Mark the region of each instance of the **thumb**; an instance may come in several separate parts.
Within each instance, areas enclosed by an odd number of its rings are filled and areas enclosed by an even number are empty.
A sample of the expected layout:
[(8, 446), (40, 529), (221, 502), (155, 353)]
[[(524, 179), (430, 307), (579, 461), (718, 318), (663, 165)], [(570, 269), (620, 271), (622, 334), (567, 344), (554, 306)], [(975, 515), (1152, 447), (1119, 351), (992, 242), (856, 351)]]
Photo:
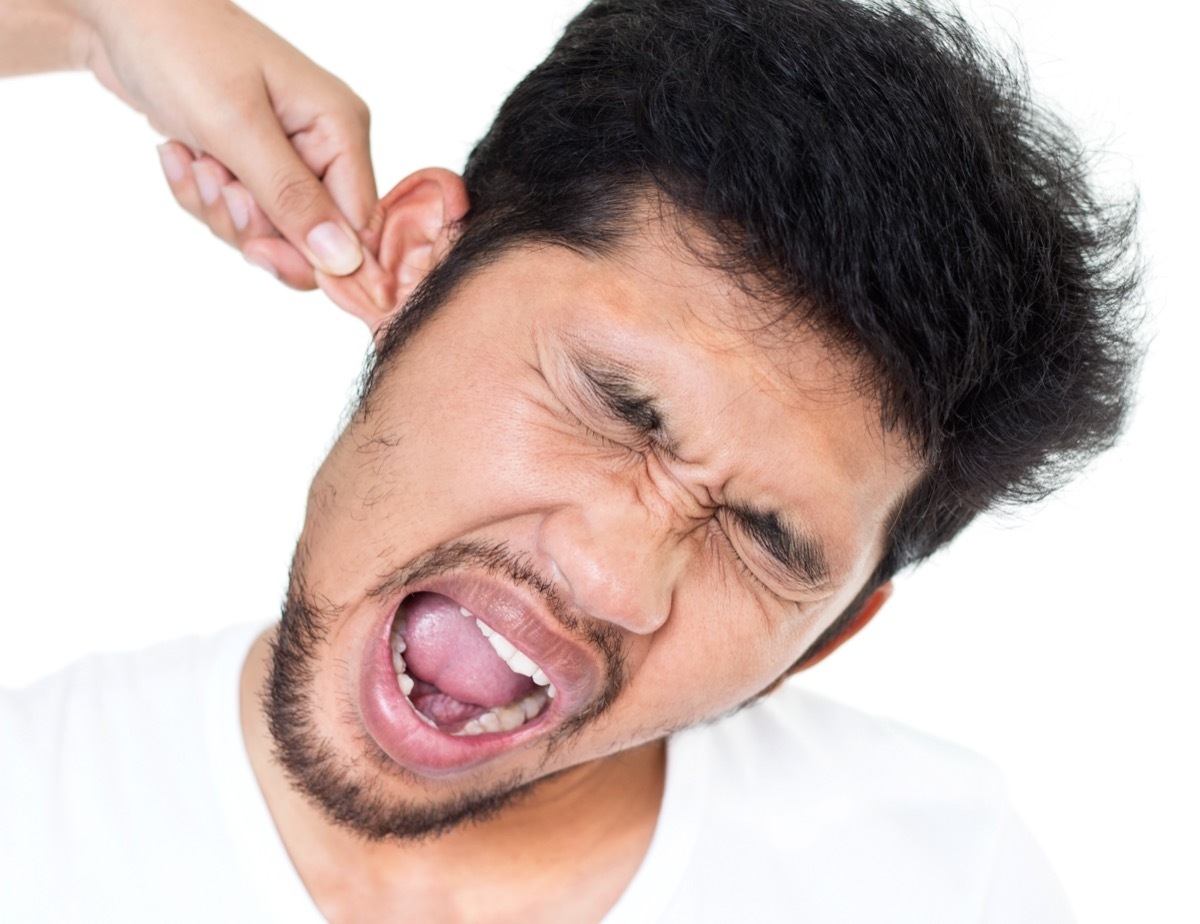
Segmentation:
[(260, 120), (243, 135), (238, 146), (239, 151), (251, 153), (245, 163), (237, 163), (234, 158), (226, 158), (223, 163), (237, 176), (281, 235), (300, 251), (317, 270), (333, 276), (343, 276), (354, 272), (363, 262), (363, 251), (353, 227), (341, 213), (327, 189), (300, 157), (274, 118)]

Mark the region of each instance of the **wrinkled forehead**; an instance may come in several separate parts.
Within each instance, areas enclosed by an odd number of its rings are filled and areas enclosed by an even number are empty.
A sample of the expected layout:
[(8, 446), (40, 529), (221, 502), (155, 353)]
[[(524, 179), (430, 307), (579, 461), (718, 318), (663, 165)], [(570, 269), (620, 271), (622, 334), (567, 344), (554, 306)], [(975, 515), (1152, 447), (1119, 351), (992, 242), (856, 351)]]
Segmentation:
[[(670, 379), (687, 383), (694, 395), (705, 394), (713, 401), (714, 422), (728, 426), (746, 409), (751, 395), (767, 396), (782, 407), (866, 410), (863, 424), (880, 450), (898, 451), (915, 467), (917, 454), (907, 431), (885, 424), (876, 395), (876, 369), (864, 352), (818, 327), (808, 307), (765, 296), (754, 279), (726, 268), (727, 262), (712, 239), (694, 222), (657, 197), (644, 196), (623, 222), (622, 231), (601, 248), (583, 248), (543, 242), (505, 242), (463, 255), (457, 245), (391, 325), (363, 391), (368, 394), (387, 365), (428, 321), (466, 290), (485, 290), (481, 303), (495, 300), (485, 292), (498, 286), (521, 289), (520, 300), (544, 310), (513, 315), (515, 322), (528, 324), (530, 336), (582, 354), (603, 339), (611, 352), (642, 369), (661, 368)], [(764, 426), (757, 434), (761, 441), (780, 432)], [(604, 324), (590, 321), (603, 308)]]
[[(814, 313), (804, 303), (786, 302), (768, 294), (771, 286), (739, 266), (695, 219), (687, 215), (654, 189), (630, 190), (628, 204), (620, 209), (622, 217), (587, 242), (526, 240), (508, 237), (503, 230), (466, 227), (447, 258), (435, 268), (393, 320), (371, 360), (364, 391), (369, 391), (384, 366), (435, 313), (464, 285), (500, 262), (521, 262), (537, 273), (573, 255), (593, 260), (595, 285), (589, 295), (637, 300), (641, 295), (663, 295), (663, 322), (689, 331), (699, 338), (721, 341), (716, 360), (725, 349), (758, 356), (769, 379), (784, 387), (789, 379), (807, 380), (811, 362), (820, 362), (827, 385), (856, 393), (872, 389), (875, 369), (863, 351), (817, 327)], [(796, 351), (797, 342), (820, 341), (824, 352)], [(665, 309), (678, 301), (684, 309), (683, 316)]]
[[(881, 442), (911, 448), (908, 433), (885, 422), (877, 395), (877, 368), (864, 350), (818, 325), (816, 315), (804, 302), (787, 302), (769, 293), (770, 287), (752, 275), (729, 266), (730, 262), (704, 230), (672, 209), (647, 204), (614, 247), (598, 256), (587, 270), (570, 269), (581, 300), (605, 303), (616, 317), (627, 313), (635, 330), (653, 330), (679, 347), (697, 372), (708, 372), (711, 386), (719, 385), (725, 372), (741, 399), (758, 392), (785, 406), (854, 406), (870, 412), (868, 427)], [(548, 246), (530, 257), (548, 274), (555, 263), (571, 261)]]
[[(710, 265), (689, 241), (660, 234), (664, 226), (650, 224), (623, 247), (580, 274), (568, 269), (580, 304), (604, 305), (603, 325), (569, 307), (544, 325), (543, 335), (568, 354), (601, 356), (628, 366), (631, 376), (643, 375), (674, 407), (694, 446), (706, 448), (705, 458), (763, 503), (783, 505), (798, 492), (823, 511), (838, 510), (875, 532), (926, 468), (906, 432), (885, 426), (873, 385), (874, 371), (867, 360), (815, 327), (804, 308), (762, 300), (744, 280)], [(552, 272), (549, 254), (541, 272)]]

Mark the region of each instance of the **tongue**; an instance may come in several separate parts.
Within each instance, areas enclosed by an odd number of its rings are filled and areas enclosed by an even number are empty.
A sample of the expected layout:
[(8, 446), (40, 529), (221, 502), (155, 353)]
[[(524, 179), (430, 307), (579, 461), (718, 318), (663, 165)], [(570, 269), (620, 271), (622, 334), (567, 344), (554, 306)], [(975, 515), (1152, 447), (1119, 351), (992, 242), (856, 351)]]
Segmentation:
[(439, 594), (422, 592), (412, 595), (405, 605), (406, 621), (404, 658), (411, 675), (435, 686), (444, 693), (460, 701), (490, 708), (509, 704), (536, 687), (532, 680), (512, 671), (482, 635), (473, 617), (464, 617), (455, 601)]

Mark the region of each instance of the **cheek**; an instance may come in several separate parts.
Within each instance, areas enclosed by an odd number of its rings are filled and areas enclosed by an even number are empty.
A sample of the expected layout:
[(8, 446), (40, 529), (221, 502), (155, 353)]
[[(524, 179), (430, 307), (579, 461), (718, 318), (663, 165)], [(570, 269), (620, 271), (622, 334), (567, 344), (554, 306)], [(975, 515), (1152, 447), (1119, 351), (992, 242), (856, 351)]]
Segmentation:
[(674, 595), (671, 616), (653, 637), (639, 641), (630, 656), (630, 698), (638, 701), (638, 707), (661, 717), (663, 724), (687, 723), (715, 718), (753, 697), (777, 679), (799, 657), (810, 633), (801, 617), (770, 609), (743, 585), (734, 568), (722, 562), (697, 561)]
[(398, 369), (386, 392), (376, 395), (371, 419), (353, 423), (331, 456), (331, 466), (342, 476), (336, 504), (340, 518), (357, 537), (355, 543), (400, 544), (404, 550), (419, 552), (439, 543), (458, 539), (477, 529), (554, 505), (566, 485), (577, 482), (581, 472), (577, 440), (564, 433), (560, 423), (518, 386), (497, 386), (506, 372), (495, 371), (495, 378), (475, 373), (459, 375), (455, 389), (444, 388), (419, 369)]

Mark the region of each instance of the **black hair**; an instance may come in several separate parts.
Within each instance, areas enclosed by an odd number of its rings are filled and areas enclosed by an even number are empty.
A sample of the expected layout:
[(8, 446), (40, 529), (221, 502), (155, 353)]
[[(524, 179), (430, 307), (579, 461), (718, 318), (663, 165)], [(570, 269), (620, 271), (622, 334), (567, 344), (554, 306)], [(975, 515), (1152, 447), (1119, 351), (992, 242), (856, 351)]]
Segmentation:
[(1133, 207), (1102, 203), (1088, 185), (1086, 157), (1070, 130), (1030, 101), (1019, 69), (987, 51), (958, 14), (926, 5), (840, 0), (595, 0), (573, 20), (552, 52), (511, 94), (464, 169), (471, 207), (453, 251), (415, 293), (408, 316), (384, 338), (363, 393), (406, 336), (464, 277), (514, 245), (547, 241), (594, 254), (615, 246), (647, 192), (659, 196), (704, 232), (706, 259), (731, 273), (760, 299), (771, 328), (813, 327), (861, 362), (864, 388), (879, 401), (884, 426), (904, 433), (925, 462), (925, 473), (893, 516), (883, 559), (858, 599), (805, 656), (814, 657), (835, 638), (876, 585), (949, 541), (978, 513), (995, 505), (1041, 498), (1114, 440), (1126, 414), (1138, 351), (1134, 338), (1136, 270), (1132, 241)]

